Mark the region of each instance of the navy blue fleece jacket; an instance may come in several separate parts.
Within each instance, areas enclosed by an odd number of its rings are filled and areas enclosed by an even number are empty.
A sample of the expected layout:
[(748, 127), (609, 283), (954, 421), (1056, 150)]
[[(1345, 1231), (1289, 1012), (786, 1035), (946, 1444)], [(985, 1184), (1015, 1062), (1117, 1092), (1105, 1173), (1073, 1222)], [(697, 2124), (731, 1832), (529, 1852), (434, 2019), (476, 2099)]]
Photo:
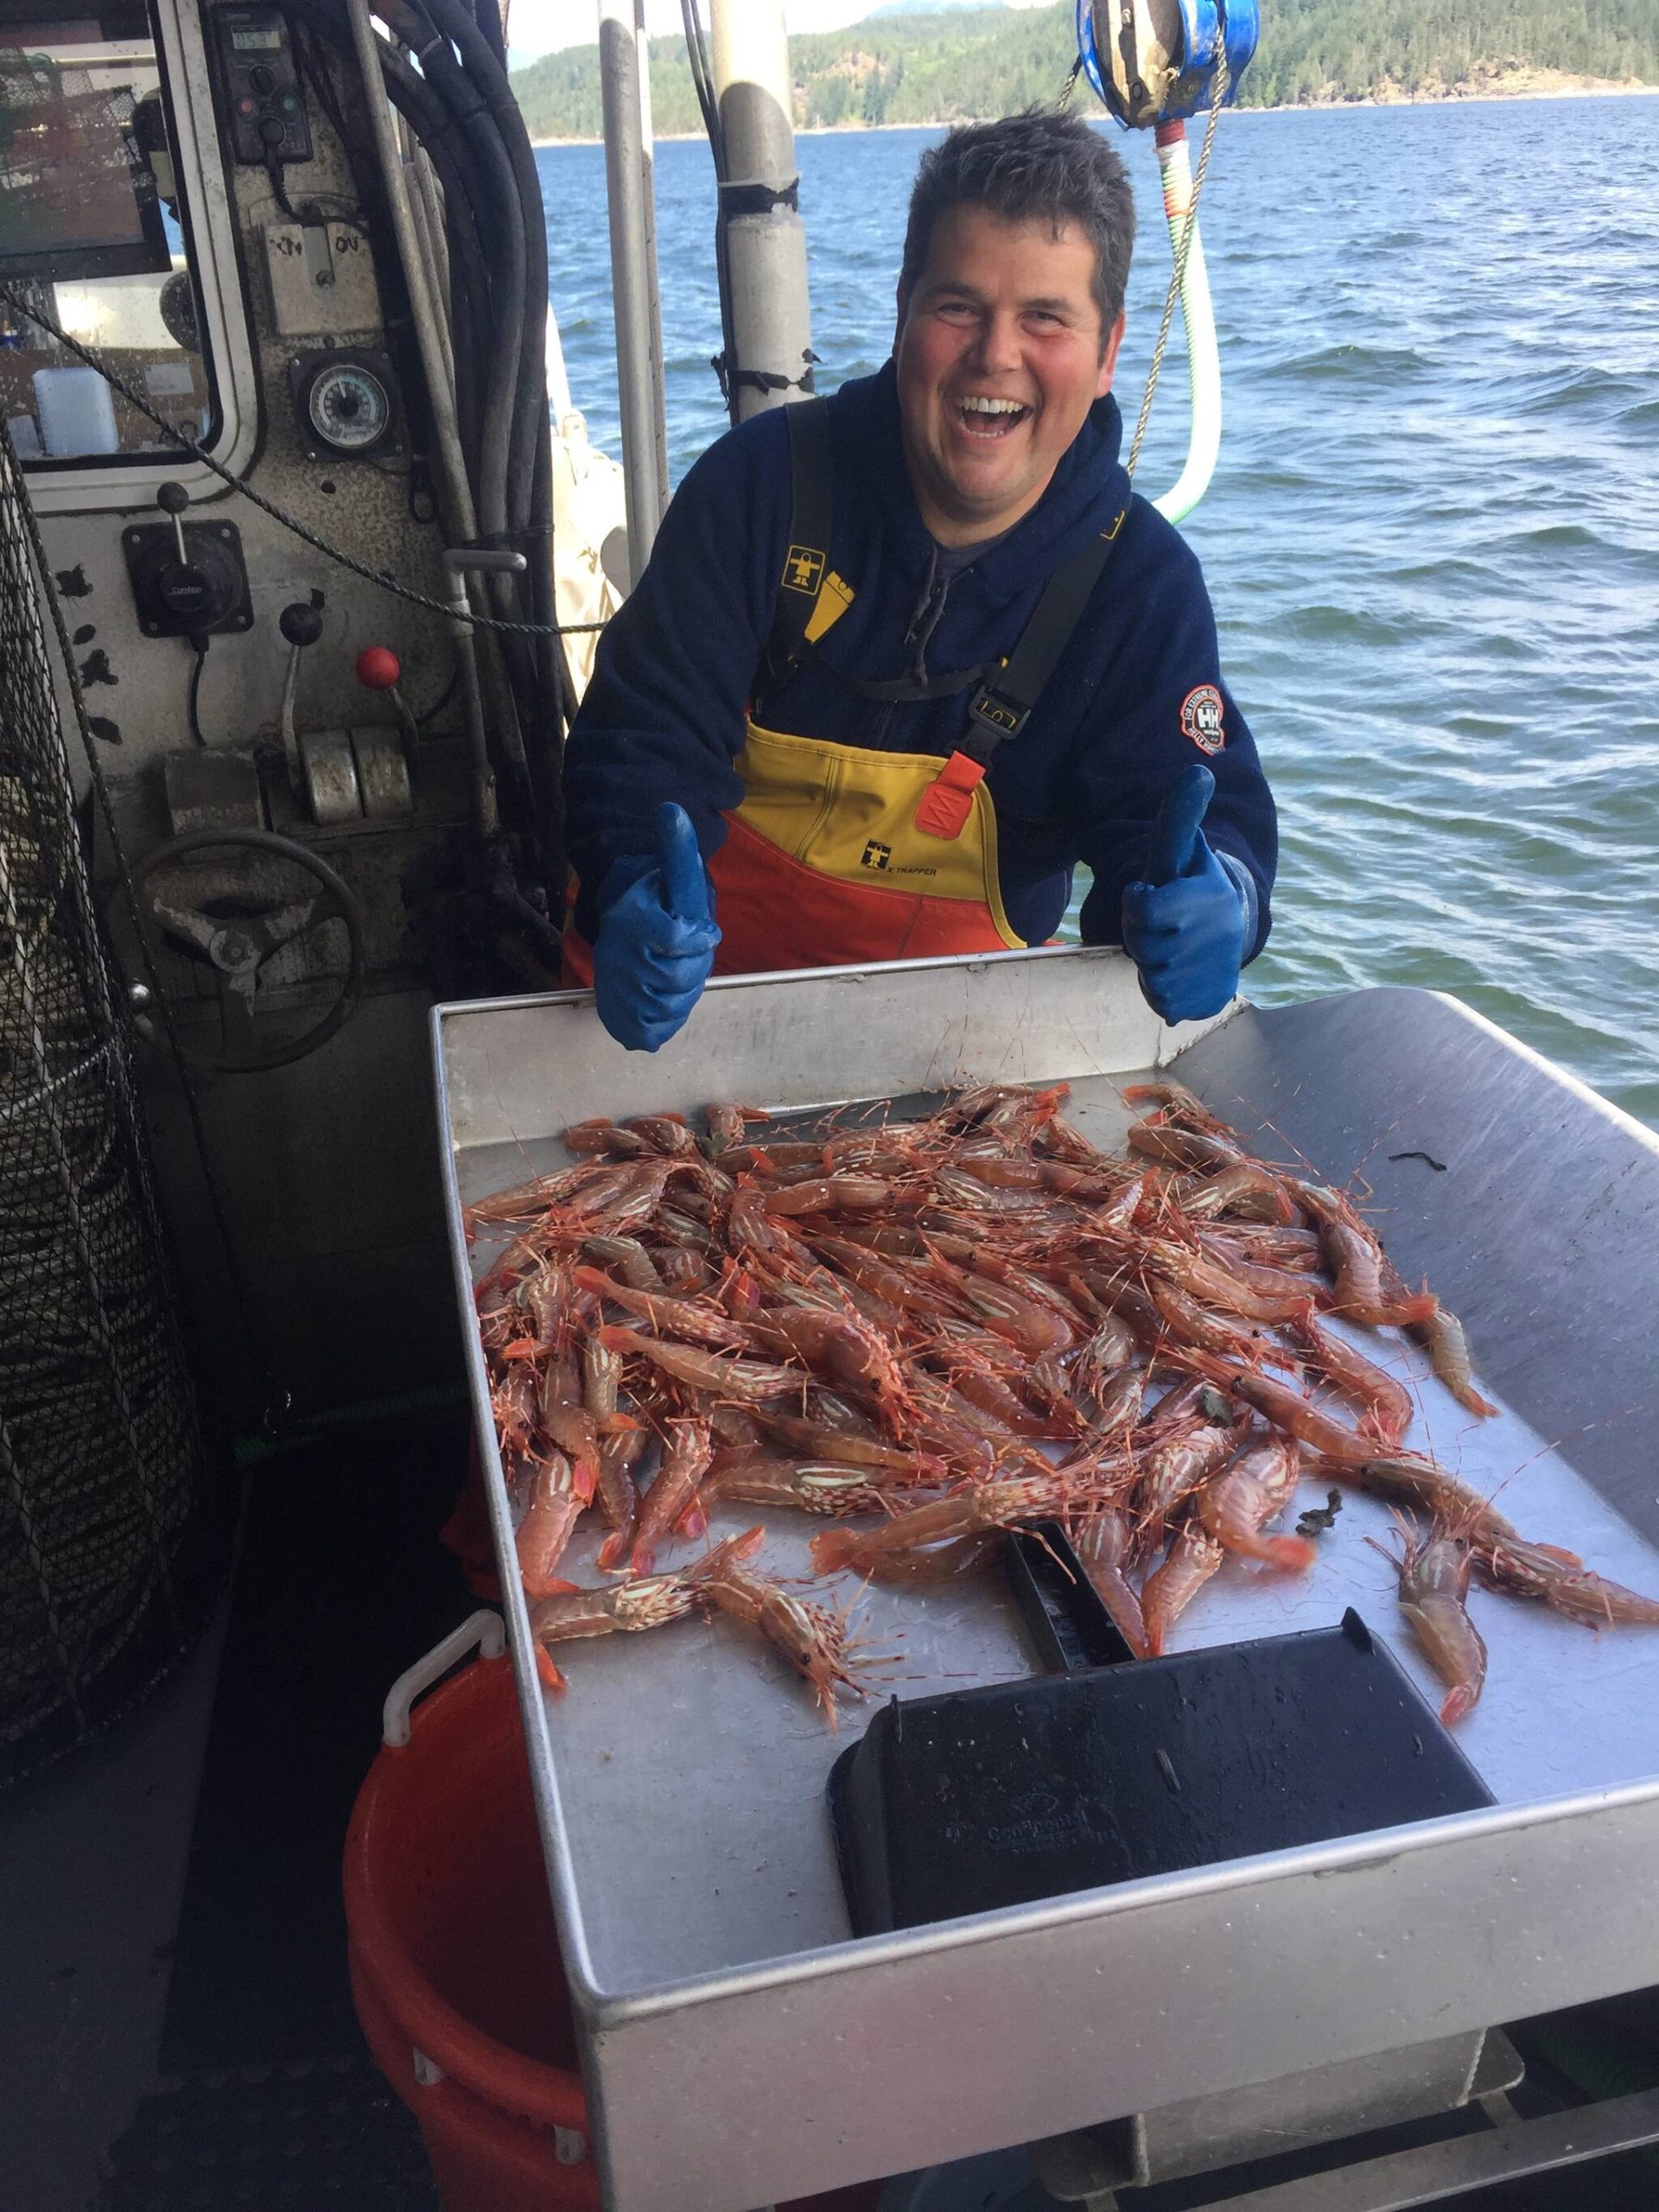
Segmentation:
[[(1221, 680), (1213, 616), (1196, 557), (1175, 530), (1138, 496), (1094, 595), (1021, 734), (997, 747), (986, 783), (996, 807), (1001, 888), (1010, 925), (1030, 943), (1051, 937), (1070, 899), (1073, 866), (1085, 862), (1096, 879), (1080, 917), (1085, 943), (1118, 943), (1122, 888), (1141, 876), (1158, 806), (1185, 765), (1203, 758), (1217, 779), (1205, 835), (1251, 872), (1260, 902), (1252, 957), (1266, 939), (1276, 853), (1275, 811), (1248, 727)], [(656, 808), (671, 799), (688, 810), (706, 859), (719, 848), (742, 791), (733, 763), (744, 741), (745, 713), (770, 630), (789, 536), (792, 484), (784, 412), (772, 410), (721, 437), (692, 467), (671, 504), (644, 578), (602, 637), (594, 674), (569, 740), (565, 779), (569, 852), (581, 886), (576, 925), (590, 940), (597, 926), (592, 892), (617, 860), (654, 851)], [(845, 383), (830, 400), (836, 454), (835, 516), (829, 563), (856, 595), (816, 649), (823, 660), (865, 680), (963, 669), (1011, 652), (1055, 567), (1110, 523), (1128, 497), (1116, 402), (1098, 400), (1037, 506), (948, 587), (941, 610), (933, 590), (936, 549), (911, 494), (902, 450), (892, 363), (874, 376)], [(856, 699), (806, 660), (765, 702), (764, 723), (781, 732), (897, 751), (949, 754), (964, 731), (971, 694), (895, 707)], [(1217, 752), (1202, 696), (1206, 685), (1221, 692), (1223, 744)]]

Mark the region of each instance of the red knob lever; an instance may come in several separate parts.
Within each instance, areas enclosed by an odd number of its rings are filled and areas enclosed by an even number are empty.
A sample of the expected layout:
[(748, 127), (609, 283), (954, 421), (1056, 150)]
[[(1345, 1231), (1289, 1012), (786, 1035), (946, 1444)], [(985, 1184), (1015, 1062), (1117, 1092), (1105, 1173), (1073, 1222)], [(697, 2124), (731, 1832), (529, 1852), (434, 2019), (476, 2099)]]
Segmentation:
[(355, 670), (358, 680), (368, 689), (381, 690), (392, 690), (400, 681), (401, 671), (397, 658), (388, 647), (372, 645), (362, 650), (357, 658)]

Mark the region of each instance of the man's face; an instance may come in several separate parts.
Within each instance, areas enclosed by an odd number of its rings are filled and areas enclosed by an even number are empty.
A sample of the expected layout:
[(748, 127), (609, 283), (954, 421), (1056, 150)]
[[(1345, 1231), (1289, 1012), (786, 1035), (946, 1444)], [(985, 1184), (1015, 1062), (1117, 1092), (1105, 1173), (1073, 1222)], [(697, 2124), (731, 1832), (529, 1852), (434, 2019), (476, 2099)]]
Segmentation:
[(910, 291), (899, 290), (896, 357), (903, 442), (911, 482), (929, 531), (947, 546), (971, 543), (1008, 530), (1038, 502), (1095, 401), (1110, 389), (1123, 318), (1104, 334), (1093, 289), (1095, 252), (1083, 231), (1067, 222), (1056, 237), (1046, 219), (1007, 220), (979, 204), (960, 203), (944, 211), (934, 223), (925, 265)]

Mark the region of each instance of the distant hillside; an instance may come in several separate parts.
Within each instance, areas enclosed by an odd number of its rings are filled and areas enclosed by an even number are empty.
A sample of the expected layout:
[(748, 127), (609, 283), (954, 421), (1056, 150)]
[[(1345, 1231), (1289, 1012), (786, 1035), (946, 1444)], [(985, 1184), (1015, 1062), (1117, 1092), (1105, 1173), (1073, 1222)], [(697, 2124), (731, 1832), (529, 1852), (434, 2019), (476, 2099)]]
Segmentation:
[[(1534, 89), (1575, 79), (1659, 85), (1659, 13), (1653, 0), (1266, 0), (1262, 44), (1243, 85), (1243, 105), (1300, 105)], [(1051, 8), (1017, 12), (1001, 6), (879, 16), (838, 32), (791, 39), (797, 127), (937, 124), (1001, 114), (1056, 97), (1076, 51), (1071, 0)], [(533, 137), (595, 139), (601, 133), (596, 46), (547, 55), (512, 79)], [(652, 106), (658, 136), (698, 134), (702, 128), (683, 39), (651, 41)]]

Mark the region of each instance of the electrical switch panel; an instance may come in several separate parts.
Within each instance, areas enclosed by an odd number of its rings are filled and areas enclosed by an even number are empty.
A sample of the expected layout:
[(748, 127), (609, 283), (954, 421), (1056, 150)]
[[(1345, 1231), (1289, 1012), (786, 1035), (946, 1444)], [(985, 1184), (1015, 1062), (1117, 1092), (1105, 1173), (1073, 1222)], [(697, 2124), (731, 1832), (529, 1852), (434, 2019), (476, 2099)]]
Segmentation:
[(369, 241), (362, 230), (347, 220), (332, 219), (318, 223), (281, 222), (266, 226), (264, 234), (276, 333), (285, 337), (374, 332), (381, 326), (381, 311)]

